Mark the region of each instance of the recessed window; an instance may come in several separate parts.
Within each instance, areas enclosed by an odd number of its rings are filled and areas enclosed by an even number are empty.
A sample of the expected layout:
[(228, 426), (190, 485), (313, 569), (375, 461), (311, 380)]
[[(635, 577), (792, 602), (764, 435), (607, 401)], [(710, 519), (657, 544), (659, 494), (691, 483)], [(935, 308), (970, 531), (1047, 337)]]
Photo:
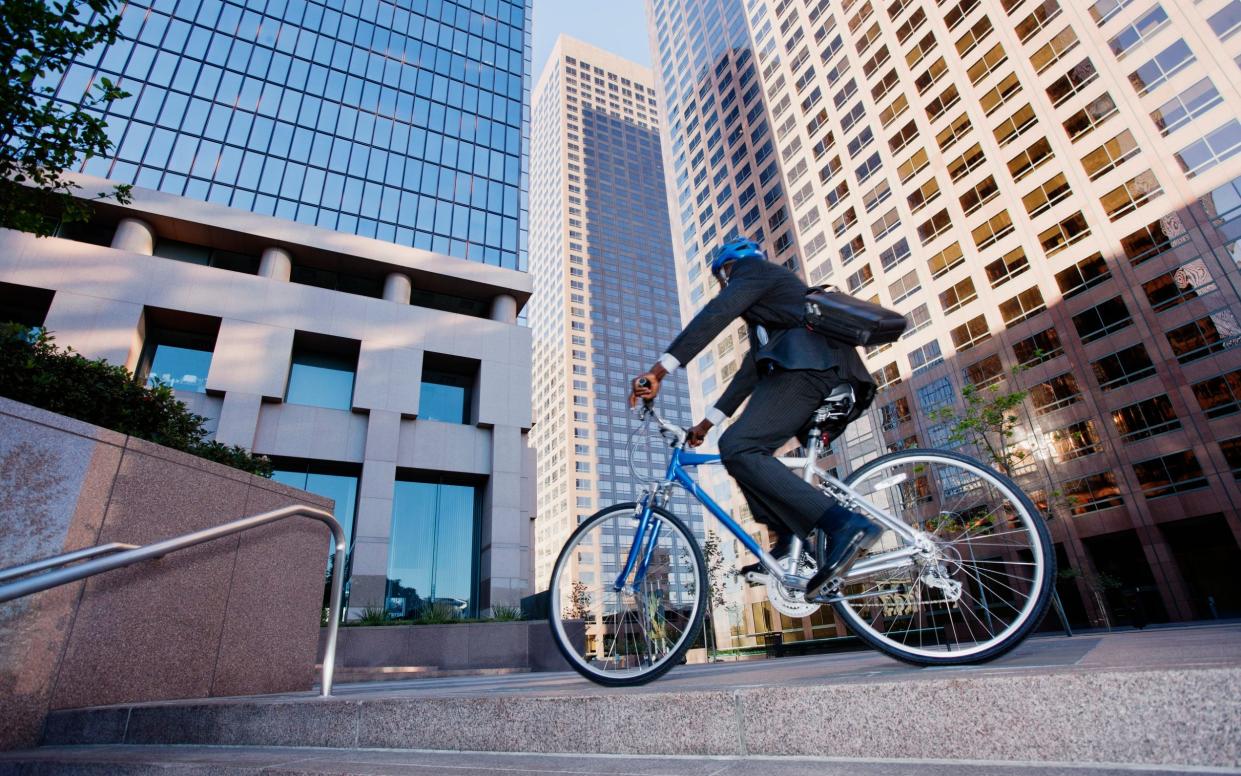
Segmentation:
[(1142, 380), (1156, 374), (1156, 370), (1144, 345), (1137, 344), (1103, 357), (1091, 363), (1093, 372), (1102, 390), (1107, 391)]
[(481, 522), (481, 503), (478, 487), (441, 477), (414, 475), (397, 480), (394, 490), (387, 576), (385, 609), (391, 617), (413, 617), (434, 605), (451, 609), (460, 617), (476, 616), (478, 608), (478, 564)]
[(952, 329), (950, 335), (956, 352), (963, 352), (990, 338), (991, 334), (984, 315), (979, 315), (963, 324)]
[(1208, 418), (1217, 418), (1241, 412), (1241, 370), (1219, 375), (1195, 384), (1192, 388), (1200, 407)]
[(31, 329), (43, 326), (55, 293), (50, 290), (0, 282), (0, 323), (17, 323)]
[(471, 422), (473, 399), (479, 368), (478, 361), (431, 353), (425, 353), (424, 358), (418, 414), (419, 419), (461, 424)]
[(1241, 342), (1241, 323), (1238, 322), (1235, 311), (1228, 309), (1220, 309), (1204, 317), (1166, 332), (1167, 339), (1179, 363), (1185, 364), (1233, 347)]
[(1043, 311), (1046, 307), (1041, 292), (1038, 287), (1034, 286), (1001, 303), (999, 307), (1001, 315), (1006, 325), (1011, 327)]
[(1097, 511), (1122, 505), (1123, 501), (1116, 474), (1109, 470), (1063, 482), (1061, 489), (1071, 506), (1071, 510), (1074, 515), (1088, 514)]
[(1030, 388), (1030, 396), (1037, 415), (1043, 415), (1070, 405), (1080, 400), (1081, 394), (1076, 381), (1072, 373), (1065, 373)]
[(218, 318), (155, 308), (146, 308), (143, 315), (144, 331), (144, 345), (134, 374), (149, 387), (158, 383), (180, 391), (206, 393), (206, 384), (220, 323)]
[(1207, 135), (1177, 152), (1174, 156), (1184, 172), (1187, 178), (1192, 178), (1210, 169), (1241, 151), (1241, 122), (1233, 119)]
[(155, 244), (153, 255), (178, 261), (223, 269), (254, 275), (258, 273), (260, 260), (257, 256), (167, 239), (161, 238)]
[(1133, 469), (1145, 497), (1151, 499), (1207, 487), (1207, 480), (1197, 459), (1192, 451), (1186, 450), (1133, 464)]
[(1129, 75), (1129, 80), (1140, 97), (1148, 93), (1197, 60), (1183, 39), (1179, 39)]
[(1102, 450), (1101, 439), (1097, 431), (1094, 421), (1088, 420), (1074, 423), (1066, 427), (1054, 430), (1048, 435), (1051, 443), (1053, 460), (1058, 463), (1063, 463), (1093, 454)]
[(1203, 260), (1199, 258), (1193, 260), (1142, 284), (1142, 288), (1153, 309), (1157, 312), (1167, 310), (1193, 299), (1212, 293), (1218, 289), (1214, 278)]
[[(292, 459), (277, 459), (273, 461), (274, 468), (272, 479), (277, 482), (335, 500), (334, 515), (341, 524), (347, 549), (345, 568), (345, 585), (342, 602), (342, 617), (347, 614), (350, 586), (349, 577), (352, 567), (359, 473), (355, 467), (333, 462)], [(327, 572), (325, 578), (325, 596), (330, 593), (331, 575), (333, 570), (334, 554), (328, 556)]]
[(1064, 351), (1057, 332), (1054, 326), (1014, 343), (1013, 350), (1019, 366), (1027, 368), (1063, 355)]
[(998, 354), (993, 354), (962, 368), (962, 377), (964, 382), (979, 388), (985, 387), (1000, 381), (1004, 376), (1004, 369)]
[(1140, 17), (1133, 23), (1125, 27), (1108, 41), (1109, 47), (1117, 59), (1121, 59), (1169, 23), (1169, 18), (1166, 12), (1160, 5), (1156, 5)]
[(1068, 299), (1104, 282), (1112, 277), (1110, 270), (1101, 253), (1097, 252), (1068, 268), (1057, 273), (1055, 277), (1063, 298)]
[(1222, 98), (1210, 78), (1204, 78), (1182, 92), (1174, 96), (1151, 113), (1151, 118), (1162, 135), (1166, 136), (1175, 131), (1222, 102)]
[(1102, 338), (1131, 325), (1133, 320), (1121, 296), (1116, 296), (1073, 316), (1072, 320), (1082, 342), (1086, 343)]
[(1123, 442), (1129, 443), (1181, 428), (1182, 424), (1177, 417), (1168, 396), (1159, 395), (1110, 411), (1112, 421)]
[(352, 398), (358, 360), (359, 345), (357, 341), (303, 332), (296, 332), (285, 401), (291, 404), (299, 404), (334, 409), (348, 410), (352, 408)]

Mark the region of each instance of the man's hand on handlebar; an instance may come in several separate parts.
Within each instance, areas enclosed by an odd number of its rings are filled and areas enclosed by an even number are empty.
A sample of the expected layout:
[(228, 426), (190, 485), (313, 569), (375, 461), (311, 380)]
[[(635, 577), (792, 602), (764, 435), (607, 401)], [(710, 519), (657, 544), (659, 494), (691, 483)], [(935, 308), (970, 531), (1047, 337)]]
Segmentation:
[(631, 384), (631, 393), (629, 397), (629, 404), (631, 408), (636, 406), (638, 400), (651, 401), (658, 395), (661, 381), (667, 375), (667, 371), (662, 365), (657, 363), (649, 371), (634, 378)]
[(690, 447), (697, 447), (703, 443), (707, 434), (714, 424), (709, 419), (704, 419), (696, 425), (688, 430), (687, 437), (687, 445)]

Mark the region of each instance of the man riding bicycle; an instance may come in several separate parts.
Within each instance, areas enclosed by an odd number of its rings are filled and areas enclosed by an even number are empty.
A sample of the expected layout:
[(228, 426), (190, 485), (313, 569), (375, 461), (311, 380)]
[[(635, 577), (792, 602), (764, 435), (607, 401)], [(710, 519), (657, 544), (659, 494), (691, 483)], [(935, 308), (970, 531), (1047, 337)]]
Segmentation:
[(829, 339), (805, 327), (804, 304), (808, 289), (798, 276), (781, 265), (769, 263), (758, 243), (743, 237), (726, 242), (710, 266), (721, 287), (720, 293), (703, 307), (650, 370), (634, 379), (629, 405), (657, 396), (661, 380), (694, 357), (739, 316), (747, 324), (750, 349), (743, 364), (705, 419), (689, 430), (688, 445), (698, 447), (710, 429), (732, 415), (748, 396), (746, 409), (721, 436), (718, 447), (727, 472), (737, 481), (756, 520), (777, 533), (772, 553), (779, 558), (788, 553), (793, 532), (805, 540), (817, 528), (828, 538), (824, 564), (807, 584), (806, 599), (812, 598), (882, 534), (882, 529), (867, 518), (841, 506), (815, 486), (805, 482), (772, 455), (791, 438), (805, 434), (808, 420), (831, 390), (846, 381), (853, 386), (857, 399), (849, 421), (861, 413), (873, 398), (875, 387), (855, 348)]

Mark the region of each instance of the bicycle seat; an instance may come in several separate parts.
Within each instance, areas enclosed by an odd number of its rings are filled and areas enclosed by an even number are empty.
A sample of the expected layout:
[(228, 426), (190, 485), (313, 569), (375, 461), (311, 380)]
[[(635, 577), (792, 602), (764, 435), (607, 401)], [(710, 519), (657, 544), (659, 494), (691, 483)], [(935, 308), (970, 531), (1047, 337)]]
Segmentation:
[(848, 382), (843, 382), (831, 390), (816, 413), (816, 417), (821, 416), (823, 420), (840, 420), (848, 417), (853, 409), (856, 400), (853, 386)]

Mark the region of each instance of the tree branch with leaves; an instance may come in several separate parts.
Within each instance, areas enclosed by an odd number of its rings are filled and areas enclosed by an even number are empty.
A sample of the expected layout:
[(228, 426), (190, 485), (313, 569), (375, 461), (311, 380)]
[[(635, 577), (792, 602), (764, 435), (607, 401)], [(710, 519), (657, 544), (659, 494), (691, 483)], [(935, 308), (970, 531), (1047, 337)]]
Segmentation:
[[(73, 194), (80, 186), (64, 176), (66, 171), (88, 157), (106, 155), (112, 148), (101, 113), (114, 101), (130, 96), (109, 79), (100, 77), (75, 105), (57, 100), (53, 81), (78, 59), (97, 46), (111, 44), (118, 38), (120, 18), (115, 12), (116, 0), (60, 0), (50, 3), (39, 0), (5, 0), (0, 3), (0, 59), (4, 64), (6, 77), (0, 81), (0, 226), (46, 236), (52, 234), (59, 223), (88, 221), (93, 212), (90, 205)], [(113, 198), (125, 205), (130, 201), (131, 185), (121, 183), (96, 198)]]

